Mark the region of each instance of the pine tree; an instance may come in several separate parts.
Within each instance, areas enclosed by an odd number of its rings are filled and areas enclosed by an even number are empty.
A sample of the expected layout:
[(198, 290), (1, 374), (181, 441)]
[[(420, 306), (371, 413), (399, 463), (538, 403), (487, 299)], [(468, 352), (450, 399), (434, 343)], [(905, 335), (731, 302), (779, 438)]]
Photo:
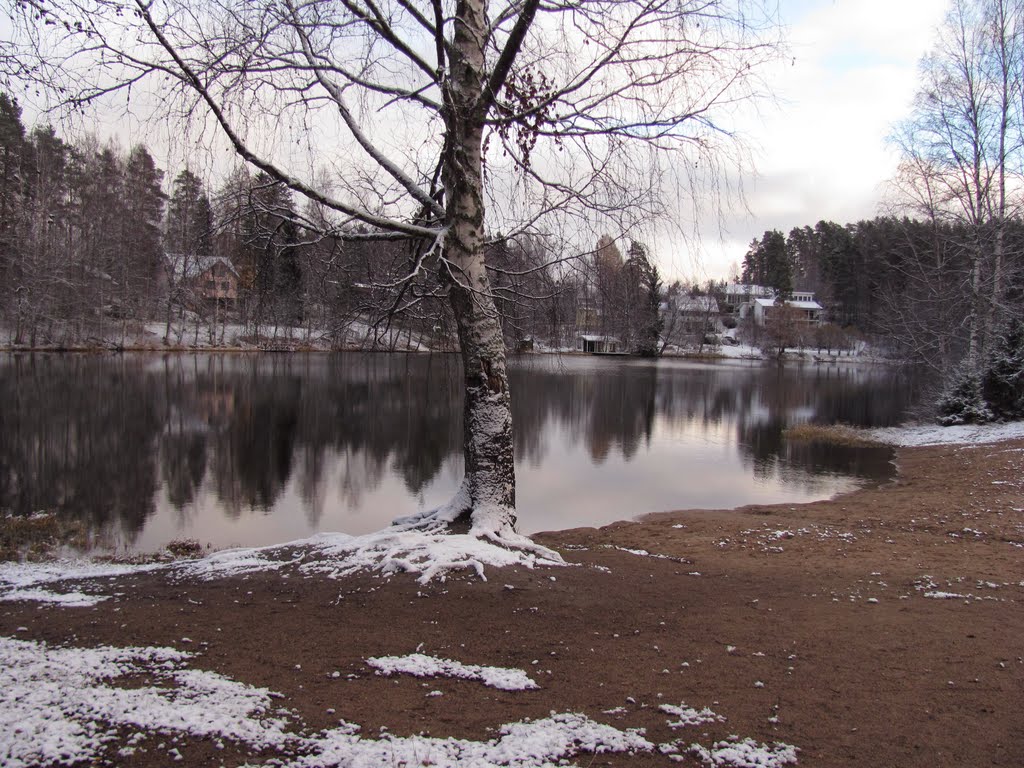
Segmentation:
[(186, 169), (178, 174), (174, 181), (168, 211), (165, 245), (168, 253), (183, 254), (194, 257), (210, 255), (213, 231), (213, 213), (211, 204), (200, 179), (190, 170)]
[(152, 157), (142, 144), (131, 149), (124, 171), (124, 189), (123, 251), (121, 258), (121, 271), (125, 305), (134, 304), (136, 309), (147, 313), (151, 309), (162, 267), (162, 225), (165, 196), (162, 190), (163, 172), (157, 168)]
[(17, 223), (21, 213), (21, 194), (22, 188), (21, 167), (24, 150), (25, 132), (21, 119), (21, 109), (17, 102), (4, 93), (0, 93), (0, 284), (3, 292), (0, 296), (0, 308), (6, 308), (8, 304), (16, 305), (18, 301), (16, 294), (18, 288), (16, 278), (17, 260)]

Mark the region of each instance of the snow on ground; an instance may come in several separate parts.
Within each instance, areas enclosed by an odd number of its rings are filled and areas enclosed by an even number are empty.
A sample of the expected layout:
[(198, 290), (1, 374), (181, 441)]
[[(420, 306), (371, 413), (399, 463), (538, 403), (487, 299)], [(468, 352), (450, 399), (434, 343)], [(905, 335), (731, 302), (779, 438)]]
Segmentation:
[(92, 595), (76, 591), (60, 593), (40, 588), (31, 588), (29, 589), (17, 589), (0, 593), (0, 601), (29, 601), (54, 604), (66, 607), (91, 607), (109, 598), (109, 596), (99, 595)]
[[(239, 683), (214, 673), (182, 668), (191, 655), (171, 648), (59, 648), (42, 643), (0, 637), (0, 764), (12, 768), (49, 763), (68, 764), (89, 761), (106, 749), (109, 742), (123, 744), (122, 750), (131, 750), (135, 733), (160, 732), (220, 737), (261, 747), (284, 744), (288, 738), (283, 729), (286, 721), (270, 715), (272, 702), (269, 691)], [(140, 673), (155, 677), (165, 685), (124, 688), (115, 684)]]
[(719, 741), (709, 749), (697, 744), (692, 745), (689, 750), (690, 754), (698, 758), (708, 766), (715, 768), (774, 768), (797, 763), (797, 747), (777, 742), (772, 745), (760, 744), (751, 739), (741, 739), (733, 735), (728, 741)]
[(651, 751), (655, 746), (633, 729), (621, 731), (611, 726), (598, 723), (579, 713), (562, 713), (539, 720), (502, 725), (497, 738), (484, 742), (461, 739), (412, 736), (403, 738), (384, 735), (378, 740), (365, 739), (344, 730), (330, 731), (309, 743), (314, 752), (293, 762), (283, 763), (294, 768), (326, 768), (341, 765), (351, 768), (378, 768), (382, 766), (432, 766), (436, 768), (486, 768), (502, 766), (537, 767), (556, 765), (581, 753), (597, 753)]
[(466, 665), (454, 660), (442, 659), (417, 653), (404, 656), (371, 657), (365, 661), (380, 674), (387, 676), (394, 674), (408, 674), (418, 677), (449, 677), (480, 681), (487, 686), (503, 690), (526, 690), (540, 687), (522, 671), (518, 669), (486, 666)]
[[(0, 637), (0, 763), (7, 768), (25, 768), (43, 763), (67, 765), (130, 757), (137, 749), (167, 749), (169, 762), (183, 759), (177, 746), (143, 746), (150, 735), (210, 737), (257, 749), (279, 749), (303, 756), (274, 764), (310, 768), (344, 765), (354, 768), (396, 765), (470, 766), (474, 768), (553, 765), (582, 753), (650, 751), (655, 747), (635, 730), (620, 730), (577, 713), (552, 714), (549, 718), (502, 725), (498, 737), (487, 741), (382, 735), (378, 740), (359, 736), (357, 725), (343, 722), (336, 728), (311, 735), (303, 733), (298, 715), (276, 706), (273, 692), (241, 683), (212, 672), (187, 668), (192, 654), (169, 648), (71, 648)], [(141, 675), (155, 679), (159, 684), (125, 688)]]
[(679, 728), (700, 725), (715, 722), (724, 722), (726, 718), (717, 714), (706, 707), (701, 710), (696, 710), (683, 703), (678, 706), (666, 704), (659, 705), (659, 710), (665, 713), (679, 718), (679, 721), (671, 721), (667, 724), (672, 728)]
[(867, 430), (868, 435), (879, 441), (902, 447), (948, 444), (976, 444), (994, 442), (1010, 439), (1024, 438), (1024, 421), (999, 424), (942, 426), (931, 424), (917, 424)]
[(113, 578), (168, 567), (163, 564), (149, 564), (145, 565), (100, 563), (84, 560), (58, 560), (41, 563), (0, 562), (0, 601), (31, 600), (39, 602), (57, 604), (69, 607), (88, 607), (105, 600), (107, 596), (77, 591), (57, 591), (54, 585), (67, 580), (95, 580)]

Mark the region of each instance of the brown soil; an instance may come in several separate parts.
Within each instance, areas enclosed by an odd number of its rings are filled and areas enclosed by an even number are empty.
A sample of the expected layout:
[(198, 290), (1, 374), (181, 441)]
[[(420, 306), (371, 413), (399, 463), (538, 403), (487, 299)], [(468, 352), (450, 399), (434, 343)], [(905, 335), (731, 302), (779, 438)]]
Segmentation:
[[(752, 507), (736, 511), (669, 513), (632, 523), (543, 534), (536, 539), (560, 550), (579, 568), (487, 570), (487, 582), (463, 575), (423, 587), (406, 575), (386, 579), (365, 575), (338, 581), (277, 573), (193, 583), (140, 574), (115, 585), (125, 595), (92, 608), (43, 608), (27, 602), (0, 606), (0, 634), (63, 644), (167, 645), (200, 652), (195, 665), (283, 693), (282, 704), (299, 713), (311, 728), (331, 727), (339, 717), (362, 725), (362, 732), (491, 738), (500, 724), (572, 711), (621, 727), (642, 727), (655, 743), (681, 738), (706, 745), (729, 734), (796, 745), (802, 766), (1022, 766), (1024, 754), (1024, 440), (992, 445), (906, 449), (898, 453), (899, 479), (892, 484), (809, 505)], [(375, 676), (364, 661), (369, 656), (411, 653), (418, 649), (436, 656), (526, 670), (542, 687), (537, 691), (502, 692), (469, 681)], [(656, 705), (681, 703), (723, 714), (728, 722), (673, 731)], [(186, 765), (241, 764), (247, 756), (199, 739), (179, 746)], [(580, 756), (577, 765), (670, 765), (662, 754)], [(146, 766), (169, 764), (155, 737), (129, 764)], [(968, 596), (951, 600), (926, 597), (928, 590)], [(643, 549), (660, 557), (625, 552)]]

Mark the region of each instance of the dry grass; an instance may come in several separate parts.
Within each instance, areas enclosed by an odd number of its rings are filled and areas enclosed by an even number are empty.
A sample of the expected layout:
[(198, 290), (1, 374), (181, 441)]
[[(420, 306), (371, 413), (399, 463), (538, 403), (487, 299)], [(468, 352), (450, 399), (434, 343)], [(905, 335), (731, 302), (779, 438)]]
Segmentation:
[(64, 519), (57, 514), (49, 513), (37, 513), (27, 517), (8, 515), (0, 517), (0, 561), (8, 561), (26, 559), (32, 560), (46, 558), (56, 549), (62, 546), (82, 546), (86, 539), (86, 532), (82, 524), (77, 521)]
[(815, 442), (854, 447), (864, 447), (881, 445), (878, 441), (872, 438), (863, 430), (844, 424), (825, 425), (808, 423), (796, 425), (788, 428), (784, 431), (783, 436), (786, 440), (809, 442)]

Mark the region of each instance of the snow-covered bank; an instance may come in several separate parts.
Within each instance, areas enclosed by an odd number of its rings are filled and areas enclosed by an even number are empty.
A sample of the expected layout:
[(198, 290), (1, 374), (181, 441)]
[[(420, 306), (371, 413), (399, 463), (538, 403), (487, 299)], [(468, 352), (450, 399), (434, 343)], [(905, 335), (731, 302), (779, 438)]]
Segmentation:
[(60, 589), (57, 585), (66, 581), (98, 581), (165, 568), (167, 564), (121, 564), (98, 562), (87, 560), (57, 560), (48, 562), (0, 562), (0, 601), (29, 601), (74, 607), (89, 607), (107, 599), (110, 595), (100, 594), (101, 585), (97, 583), (89, 592)]
[(871, 429), (866, 431), (869, 436), (881, 442), (901, 447), (910, 447), (931, 445), (978, 444), (1014, 439), (1024, 438), (1024, 421), (998, 424), (942, 426), (933, 424), (913, 424), (896, 427)]
[[(363, 571), (387, 575), (398, 572), (414, 573), (422, 584), (435, 579), (442, 581), (453, 571), (469, 570), (486, 581), (485, 568), (555, 566), (567, 565), (557, 553), (532, 544), (523, 536), (521, 548), (508, 548), (470, 534), (450, 534), (442, 530), (421, 530), (404, 526), (393, 526), (378, 532), (359, 536), (336, 533), (322, 533), (306, 539), (260, 548), (241, 548), (218, 551), (199, 559), (157, 564), (124, 564), (100, 563), (88, 560), (61, 560), (49, 562), (0, 563), (0, 601), (33, 601), (71, 607), (89, 607), (107, 599), (102, 582), (117, 577), (165, 568), (170, 577), (191, 577), (206, 580), (277, 570), (293, 564), (304, 575), (340, 578)], [(87, 587), (66, 588), (60, 585), (65, 582), (88, 583)]]

